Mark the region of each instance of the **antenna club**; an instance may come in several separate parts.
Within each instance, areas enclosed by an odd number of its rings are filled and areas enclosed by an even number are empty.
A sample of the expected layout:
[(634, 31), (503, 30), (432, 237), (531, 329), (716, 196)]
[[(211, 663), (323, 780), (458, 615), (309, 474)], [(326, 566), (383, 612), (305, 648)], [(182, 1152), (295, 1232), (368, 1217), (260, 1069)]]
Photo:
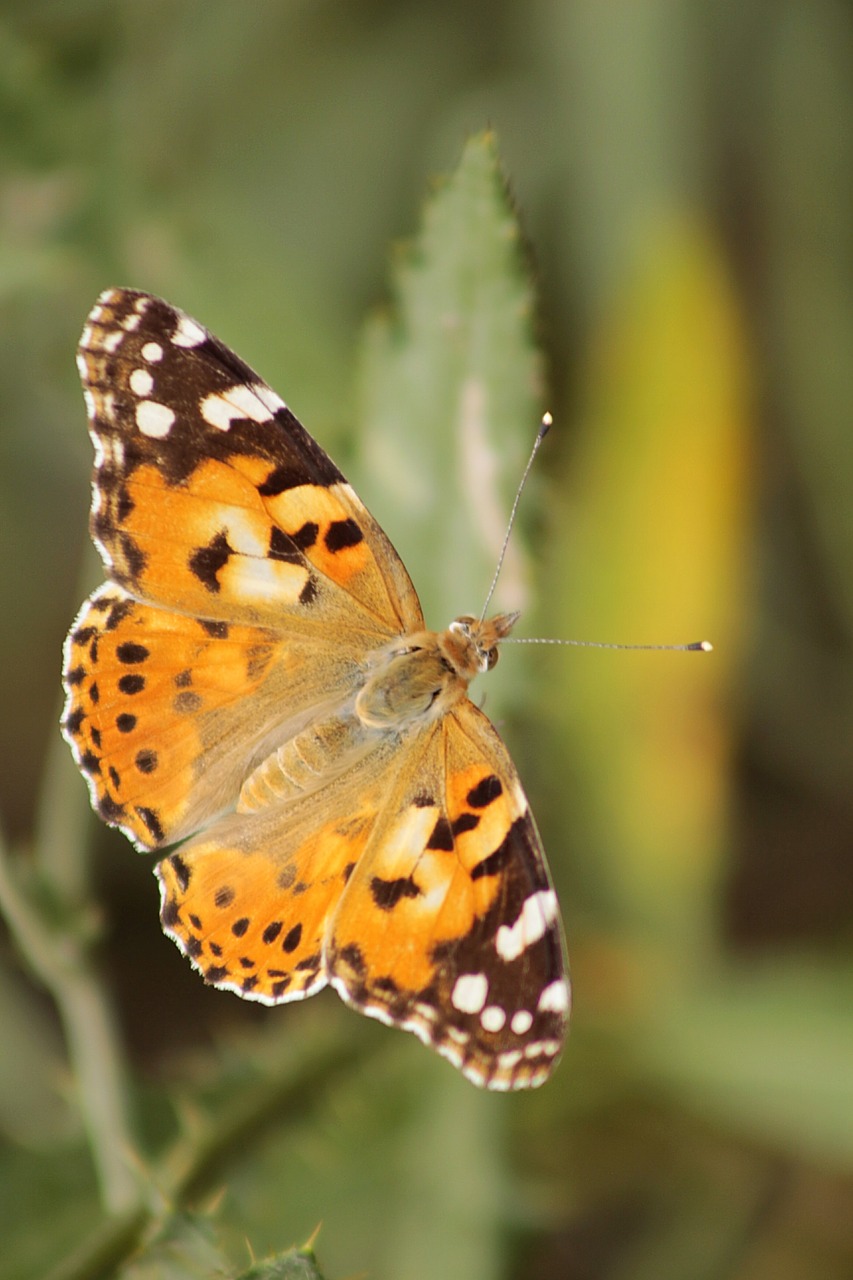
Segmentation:
[(553, 423), (553, 418), (550, 411), (546, 411), (542, 417), (538, 433), (538, 440), (541, 440), (549, 431)]
[(569, 638), (523, 637), (507, 636), (502, 638), (502, 643), (529, 644), (543, 644), (627, 651), (684, 652), (688, 651), (701, 652), (713, 652), (713, 646), (710, 642), (704, 641), (681, 644), (641, 644), (606, 642), (570, 639)]

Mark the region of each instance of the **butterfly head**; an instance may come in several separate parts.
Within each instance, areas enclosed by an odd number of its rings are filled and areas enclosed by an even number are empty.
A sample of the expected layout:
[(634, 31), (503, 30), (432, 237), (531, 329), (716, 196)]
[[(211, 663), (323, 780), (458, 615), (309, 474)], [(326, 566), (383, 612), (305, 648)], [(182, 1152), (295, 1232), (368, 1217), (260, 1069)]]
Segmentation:
[(509, 633), (520, 616), (519, 611), (499, 614), (485, 620), (466, 615), (460, 616), (452, 622), (442, 638), (444, 642), (442, 648), (456, 670), (468, 679), (492, 669), (498, 660), (500, 643)]

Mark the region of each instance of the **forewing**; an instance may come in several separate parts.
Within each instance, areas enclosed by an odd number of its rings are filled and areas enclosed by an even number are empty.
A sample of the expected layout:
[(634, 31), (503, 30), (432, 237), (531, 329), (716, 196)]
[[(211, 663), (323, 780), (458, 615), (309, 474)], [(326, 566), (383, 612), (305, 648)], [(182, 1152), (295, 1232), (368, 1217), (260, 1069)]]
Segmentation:
[(423, 622), (414, 589), (393, 547), (335, 466), (275, 393), (227, 347), (181, 312), (151, 295), (119, 289), (104, 292), (88, 318), (77, 356), (96, 450), (91, 529), (110, 578), (138, 598), (198, 617), (265, 626), (302, 626), (320, 618), (326, 627), (342, 626), (385, 636), (418, 629)]

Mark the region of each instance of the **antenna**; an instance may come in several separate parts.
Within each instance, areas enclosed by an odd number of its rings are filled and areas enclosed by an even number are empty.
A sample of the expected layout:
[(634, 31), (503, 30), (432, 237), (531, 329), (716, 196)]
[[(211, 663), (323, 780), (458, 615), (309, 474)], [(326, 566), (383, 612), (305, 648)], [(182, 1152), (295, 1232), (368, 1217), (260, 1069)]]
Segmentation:
[[(707, 641), (702, 641), (678, 644), (639, 644), (604, 642), (556, 638), (535, 638), (503, 636), (501, 644), (539, 644), (562, 645), (630, 651), (690, 651), (713, 652), (713, 645)], [(504, 561), (521, 496), (534, 461), (540, 447), (553, 422), (551, 412), (545, 412), (543, 416), (529, 457), (516, 492), (496, 567), (479, 620), (482, 624), (494, 593)]]
[(577, 647), (588, 647), (629, 651), (690, 651), (713, 652), (713, 645), (707, 641), (702, 641), (678, 644), (639, 644), (604, 642), (557, 638), (533, 638), (508, 636), (501, 639), (501, 644), (536, 644), (567, 645)]
[(551, 427), (553, 420), (551, 412), (545, 412), (543, 416), (529, 457), (516, 492), (496, 567), (479, 619), (482, 624), (495, 590), (502, 568), (520, 500), (523, 490), (537, 453), (545, 436)]

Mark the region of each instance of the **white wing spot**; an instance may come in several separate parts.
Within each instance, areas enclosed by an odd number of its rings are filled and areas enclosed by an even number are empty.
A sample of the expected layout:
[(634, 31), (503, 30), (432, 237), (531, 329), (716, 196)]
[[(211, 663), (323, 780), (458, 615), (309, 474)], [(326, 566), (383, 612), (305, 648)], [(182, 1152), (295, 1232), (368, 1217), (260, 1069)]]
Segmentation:
[[(291, 604), (297, 601), (309, 577), (307, 570), (300, 566), (261, 557), (259, 552), (253, 555), (243, 553), (230, 559), (218, 577), (222, 586), (242, 599), (257, 601), (261, 599)], [(258, 547), (267, 545), (257, 542)]]
[(464, 974), (457, 979), (451, 995), (451, 1002), (458, 1011), (470, 1014), (477, 1014), (483, 1009), (488, 992), (488, 981), (485, 975), (481, 974)]
[[(488, 1078), (488, 1088), (495, 1092), (508, 1092), (513, 1089), (518, 1087), (511, 1078), (504, 1078), (500, 1076), (495, 1076)], [(478, 1080), (481, 1085), (485, 1084), (486, 1080), (485, 1076)], [(469, 1078), (476, 1079), (476, 1077), (469, 1075)]]
[(151, 438), (161, 438), (166, 437), (175, 421), (175, 414), (169, 407), (155, 401), (145, 400), (139, 403), (136, 408), (136, 422), (139, 429), (143, 434)]
[(512, 780), (510, 788), (510, 795), (515, 806), (521, 814), (528, 814), (528, 808), (527, 800), (519, 779), (517, 777)]
[(112, 354), (116, 351), (123, 341), (125, 335), (123, 329), (118, 329), (105, 335), (102, 344), (104, 350)]
[(211, 394), (202, 401), (200, 407), (201, 415), (208, 424), (222, 431), (229, 431), (234, 414), (230, 405), (218, 394)]
[(562, 1013), (569, 1009), (570, 1001), (570, 995), (568, 983), (565, 979), (560, 979), (553, 982), (544, 988), (539, 998), (537, 1007), (539, 1011)]
[(259, 383), (254, 385), (253, 390), (255, 395), (269, 411), (272, 416), (281, 409), (286, 407), (284, 402), (281, 397), (270, 388), (264, 384)]
[[(442, 1056), (458, 1069), (463, 1069), (463, 1065), (464, 1059), (462, 1053), (449, 1043), (445, 1042), (443, 1043), (438, 1043), (434, 1045), (438, 1053)], [(424, 1043), (432, 1043), (426, 1041)]]
[(551, 889), (538, 891), (527, 898), (524, 903), (517, 919), (511, 926), (503, 925), (497, 931), (495, 942), (496, 949), (501, 959), (508, 962), (515, 960), (529, 947), (541, 939), (558, 916), (558, 905), (555, 892)]
[(201, 415), (208, 424), (222, 431), (228, 431), (234, 420), (248, 419), (257, 423), (269, 422), (275, 416), (268, 406), (259, 398), (256, 387), (243, 384), (238, 384), (222, 393), (215, 393), (208, 396), (200, 403)]
[(204, 329), (196, 322), (187, 316), (180, 315), (172, 340), (176, 346), (190, 348), (200, 345), (206, 340), (207, 335)]
[(511, 1020), (511, 1029), (515, 1035), (524, 1036), (530, 1029), (533, 1023), (533, 1015), (527, 1010), (517, 1010)]
[[(127, 332), (132, 332), (139, 328), (141, 321), (141, 314), (134, 312), (127, 315), (121, 323), (121, 328)], [(117, 344), (122, 340), (119, 335)], [(106, 347), (107, 338), (104, 344)]]
[(527, 1045), (523, 1052), (524, 1057), (531, 1059), (539, 1057), (554, 1058), (558, 1056), (562, 1047), (560, 1041), (550, 1040), (545, 1041), (533, 1042)]
[(111, 436), (107, 436), (102, 438), (101, 453), (101, 462), (107, 462), (116, 467), (122, 467), (124, 463), (124, 446), (123, 442), (119, 437)]
[(499, 1055), (498, 1060), (499, 1068), (503, 1070), (512, 1070), (523, 1059), (523, 1054), (521, 1050), (511, 1050)]
[(137, 368), (132, 371), (129, 378), (129, 384), (132, 391), (141, 397), (149, 396), (154, 384), (154, 379), (149, 371), (141, 368)]
[(259, 560), (264, 558), (268, 544), (268, 534), (262, 524), (235, 508), (226, 521), (226, 527), (228, 542), (233, 551), (240, 555)]
[[(102, 540), (94, 534), (92, 540), (107, 567), (114, 568), (114, 560), (110, 549), (104, 544)], [(93, 504), (93, 513), (97, 514), (94, 503)]]
[(382, 1022), (389, 1026), (393, 1026), (394, 1024), (388, 1011), (382, 1006), (367, 1004), (363, 1006), (363, 1011), (366, 1015)]
[(495, 1004), (484, 1009), (480, 1016), (480, 1021), (483, 1028), (486, 1032), (497, 1033), (502, 1029), (506, 1022), (507, 1016), (505, 1010)]
[(157, 342), (151, 341), (144, 344), (141, 350), (142, 357), (149, 363), (157, 363), (163, 358), (163, 347)]

